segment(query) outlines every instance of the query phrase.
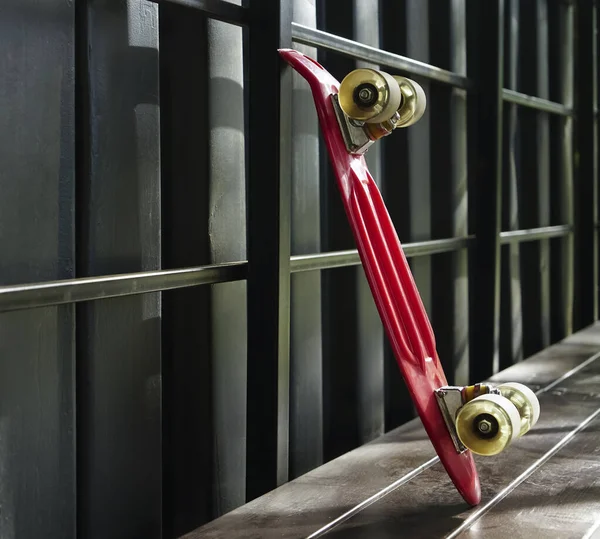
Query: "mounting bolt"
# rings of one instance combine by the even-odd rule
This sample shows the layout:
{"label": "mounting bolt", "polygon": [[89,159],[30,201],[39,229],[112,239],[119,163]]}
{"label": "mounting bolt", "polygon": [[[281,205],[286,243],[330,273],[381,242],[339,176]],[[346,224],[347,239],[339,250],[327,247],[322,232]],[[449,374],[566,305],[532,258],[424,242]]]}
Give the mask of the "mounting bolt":
{"label": "mounting bolt", "polygon": [[373,94],[371,90],[367,88],[364,88],[359,92],[359,96],[362,102],[369,102],[372,98]]}
{"label": "mounting bolt", "polygon": [[486,434],[490,433],[492,429],[492,425],[490,421],[486,419],[484,419],[479,421],[477,427],[480,432],[484,434]]}

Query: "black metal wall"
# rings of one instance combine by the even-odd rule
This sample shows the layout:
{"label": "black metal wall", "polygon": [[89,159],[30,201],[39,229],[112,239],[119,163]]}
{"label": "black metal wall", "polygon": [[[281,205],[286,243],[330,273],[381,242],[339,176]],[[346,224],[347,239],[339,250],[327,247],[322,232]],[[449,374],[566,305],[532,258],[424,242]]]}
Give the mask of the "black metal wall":
{"label": "black metal wall", "polygon": [[216,0],[87,0],[63,1],[5,0],[0,4],[0,475],[0,537],[5,538],[173,538],[397,426],[413,416],[358,259],[320,137],[312,97],[305,82],[279,61],[276,48],[294,46],[314,56],[339,78],[356,67],[369,65],[416,78],[426,89],[429,108],[420,123],[383,140],[368,153],[368,162],[392,214],[429,314],[451,382],[478,381],[598,319],[598,65],[598,13],[595,1],[354,0],[342,10],[331,1],[267,0],[245,3]]}

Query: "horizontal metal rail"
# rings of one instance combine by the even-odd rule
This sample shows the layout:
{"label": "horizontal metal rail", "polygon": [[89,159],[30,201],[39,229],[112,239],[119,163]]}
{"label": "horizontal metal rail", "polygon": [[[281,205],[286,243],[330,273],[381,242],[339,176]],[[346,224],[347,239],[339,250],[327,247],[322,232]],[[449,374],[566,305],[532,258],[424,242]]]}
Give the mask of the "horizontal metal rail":
{"label": "horizontal metal rail", "polygon": [[402,71],[461,88],[467,88],[471,85],[469,80],[464,76],[412,59],[376,48],[339,36],[292,22],[292,38],[294,42],[331,50],[352,58],[369,62],[380,65],[394,68]]}
{"label": "horizontal metal rail", "polygon": [[149,0],[157,4],[172,3],[200,11],[204,12],[208,16],[213,19],[240,26],[246,26],[248,23],[248,12],[247,8],[233,4],[224,0]]}
{"label": "horizontal metal rail", "polygon": [[[346,250],[342,251],[305,255],[298,255],[291,258],[291,273],[306,271],[321,270],[360,265],[361,261],[357,250]],[[404,252],[406,257],[426,256],[440,253],[456,251],[468,247],[469,242],[475,238],[472,236],[444,239],[407,243],[402,246]]]}
{"label": "horizontal metal rail", "polygon": [[244,280],[247,274],[247,262],[237,262],[236,263],[172,270],[167,270],[71,279],[0,287],[0,312],[12,311],[118,297],[191,287],[201,285]]}
{"label": "horizontal metal rail", "polygon": [[[296,23],[292,23],[292,37],[294,42],[331,50],[352,58],[394,68],[416,75],[461,88],[472,88],[472,84],[467,77],[422,62],[373,47],[339,36]],[[564,116],[573,115],[573,109],[562,104],[508,89],[502,89],[503,100],[526,107]]]}
{"label": "horizontal metal rail", "polygon": [[[61,280],[0,287],[0,312],[4,312],[112,298],[242,280],[246,279],[248,266],[246,260],[232,263],[171,270],[164,270]],[[321,270],[360,265],[361,261],[356,250],[304,255],[291,256],[290,267],[292,273],[316,270]],[[474,236],[407,243],[403,245],[403,251],[408,258],[457,251],[468,247]],[[530,241],[564,236],[572,232],[569,225],[559,225],[526,230],[506,231],[500,234],[501,244]]]}
{"label": "horizontal metal rail", "polygon": [[569,116],[573,114],[573,110],[563,104],[536,97],[532,96],[508,89],[503,89],[502,94],[503,100],[512,103],[526,107],[558,115]]}
{"label": "horizontal metal rail", "polygon": [[[242,280],[246,279],[248,266],[246,260],[233,263],[171,270],[165,270],[62,280],[0,287],[0,312],[5,312],[126,296]],[[356,265],[360,264],[359,253],[355,250],[312,255],[291,256],[291,271],[295,272]],[[407,256],[420,256],[455,250],[465,246],[467,238],[419,242],[405,245],[404,249]]]}
{"label": "horizontal metal rail", "polygon": [[500,232],[500,243],[504,245],[512,243],[516,243],[561,237],[566,236],[572,232],[572,227],[569,225],[558,225],[529,229]]}

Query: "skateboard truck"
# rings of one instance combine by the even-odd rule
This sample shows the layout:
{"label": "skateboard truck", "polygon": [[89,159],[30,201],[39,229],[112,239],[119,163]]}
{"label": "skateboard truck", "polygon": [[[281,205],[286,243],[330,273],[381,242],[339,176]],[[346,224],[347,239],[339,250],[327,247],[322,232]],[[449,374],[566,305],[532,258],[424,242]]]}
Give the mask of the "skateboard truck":
{"label": "skateboard truck", "polygon": [[339,104],[339,99],[337,94],[332,94],[331,99],[334,111],[346,146],[349,152],[353,154],[364,154],[375,141],[369,138],[362,122],[354,121],[345,115]]}
{"label": "skateboard truck", "polygon": [[[478,386],[471,386],[467,387],[459,386],[444,386],[435,390],[437,401],[453,442],[458,453],[464,452],[468,449],[462,442],[457,434],[455,421],[459,411],[466,402],[466,394],[471,392],[466,389],[473,388],[473,392],[480,394],[490,393],[493,394],[501,394],[498,390],[492,386],[484,386],[478,385],[484,390],[476,389]],[[489,425],[489,422],[481,425],[485,429],[484,425]]]}
{"label": "skateboard truck", "polygon": [[410,79],[370,69],[355,69],[341,81],[339,93],[333,93],[330,97],[341,133],[348,152],[354,155],[363,155],[375,141],[392,133],[395,128],[412,126],[423,116],[426,106],[426,98],[422,87]]}
{"label": "skateboard truck", "polygon": [[443,418],[457,452],[462,453],[468,449],[480,455],[494,455],[505,449],[513,440],[523,435],[533,427],[539,418],[540,409],[537,397],[528,387],[518,383],[504,383],[497,387],[490,384],[477,384],[469,386],[443,386],[434,391]]}

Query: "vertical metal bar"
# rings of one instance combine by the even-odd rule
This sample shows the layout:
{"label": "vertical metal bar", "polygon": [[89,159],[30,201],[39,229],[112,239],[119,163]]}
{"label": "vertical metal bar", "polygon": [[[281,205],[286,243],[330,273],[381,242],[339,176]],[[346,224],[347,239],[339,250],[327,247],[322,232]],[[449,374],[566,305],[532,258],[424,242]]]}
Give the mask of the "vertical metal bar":
{"label": "vertical metal bar", "polygon": [[575,65],[576,73],[576,109],[577,113],[576,132],[575,181],[576,198],[575,207],[575,255],[576,261],[574,299],[576,307],[574,329],[579,329],[593,323],[598,317],[598,296],[597,292],[598,280],[598,235],[596,226],[598,213],[598,150],[597,117],[595,113],[597,106],[598,72],[596,48],[596,8],[594,0],[581,0],[576,7],[577,60]]}
{"label": "vertical metal bar", "polygon": [[247,291],[248,311],[247,466],[246,496],[249,501],[288,480],[289,368],[290,242],[291,110],[291,68],[283,65],[277,52],[278,47],[291,47],[292,4],[287,0],[266,0],[261,2],[252,2],[249,8],[249,27],[248,103],[248,217],[247,230],[249,263]]}
{"label": "vertical metal bar", "polygon": [[[600,114],[599,108],[600,100],[600,83],[597,79],[600,74],[600,66],[599,62],[600,50],[600,37],[599,33],[600,23],[600,9],[596,0],[593,5],[594,21],[594,27],[593,52],[595,73],[596,75],[594,89],[594,102],[593,123],[595,135],[595,169],[596,173],[595,188],[596,195],[595,206],[595,220],[594,224],[596,239],[600,239],[600,224],[599,220],[600,210],[600,188],[598,184],[600,172],[600,135],[598,125],[598,118]],[[596,254],[596,292],[594,300],[596,307],[596,319],[600,314],[600,277],[599,273],[600,269],[600,247],[598,247]]]}
{"label": "vertical metal bar", "polygon": [[[506,273],[507,279],[504,283],[508,289],[508,294],[501,294],[501,300],[503,312],[501,324],[501,334],[507,338],[501,340],[501,367],[506,367],[523,359],[523,328],[520,259],[520,247],[518,243],[512,243],[503,248],[501,258],[502,266]],[[505,217],[503,229],[512,230],[519,230],[518,177],[520,167],[518,107],[514,104],[506,104],[505,109],[506,127],[504,131],[506,144],[503,154],[506,158],[503,174],[506,191],[503,207]],[[514,90],[519,89],[518,76],[520,21],[519,0],[510,0],[507,4],[508,17],[504,27],[507,28],[509,41],[505,64],[507,68],[505,87]]]}
{"label": "vertical metal bar", "polygon": [[[455,118],[458,125],[453,123],[455,114],[460,108],[460,96],[467,97],[460,90],[442,85],[432,84],[427,94],[427,115],[433,119],[436,126],[435,134],[430,137],[431,216],[435,216],[431,223],[431,235],[437,237],[450,237],[454,234],[455,214],[461,210],[454,205],[458,193],[456,189],[461,164],[465,165],[460,148],[466,132],[465,126],[459,123],[466,118],[459,115]],[[455,370],[456,329],[468,331],[468,322],[455,320],[455,286],[457,278],[455,252],[433,257],[431,261],[432,294],[431,311],[431,321],[435,334],[437,350],[450,384],[458,383]],[[451,63],[456,63],[457,39],[460,44],[460,27],[455,27],[462,22],[464,30],[464,3],[449,1],[439,2],[429,15],[429,61],[434,65],[448,69]],[[468,364],[463,366],[463,373],[468,377]],[[463,316],[468,318],[468,307]]]}
{"label": "vertical metal bar", "polygon": [[[358,338],[356,328],[356,280],[357,268],[348,267],[327,271],[322,274],[323,285],[323,319],[324,459],[329,460],[354,448],[360,444],[358,429]],[[326,149],[322,146],[321,165],[323,248],[329,251],[355,248],[355,243],[334,177]],[[354,10],[350,9],[341,10],[332,2],[322,2],[320,27],[331,33],[348,38],[352,38]],[[322,51],[320,57],[329,71],[340,80],[356,66],[355,61],[333,53]]]}
{"label": "vertical metal bar", "polygon": [[[537,112],[537,134],[538,196],[538,227],[550,226],[550,155],[549,151],[550,139],[550,119],[548,114],[544,112]],[[549,57],[548,0],[536,0],[537,57],[537,96],[542,98],[549,99]],[[544,239],[539,241],[539,258],[538,262],[540,294],[540,328],[541,336],[540,349],[548,347],[550,343],[550,239]]]}
{"label": "vertical metal bar", "polygon": [[[87,3],[89,27],[87,44],[88,70],[80,76],[89,77],[90,97],[89,117],[90,141],[89,170],[77,184],[88,205],[80,208],[79,225],[83,227],[79,246],[81,276],[160,269],[160,161],[158,95],[158,8],[141,0],[133,0],[109,6],[106,2],[92,0]],[[79,425],[82,431],[79,437],[79,488],[80,536],[89,539],[97,537],[131,537],[144,528],[147,538],[161,537],[162,458],[161,417],[161,294],[154,293],[85,304],[78,309],[77,336],[80,341],[78,363],[80,371]]]}
{"label": "vertical metal bar", "polygon": [[[291,275],[291,342],[290,393],[290,477],[294,478],[322,464],[323,460],[323,349],[322,344],[321,271],[311,271]],[[293,149],[291,227],[291,250],[294,255],[320,252],[320,202],[319,127],[313,98],[308,83],[295,71],[292,77],[293,82],[292,107]],[[293,0],[293,16],[295,22],[311,27],[316,27],[316,11],[314,1],[306,0]],[[312,57],[317,58],[317,48],[296,44],[297,49]]]}
{"label": "vertical metal bar", "polygon": [[[410,210],[410,241],[422,241],[431,239],[431,157],[430,130],[431,114],[425,114],[419,122],[407,130],[408,148],[410,157],[408,163],[409,198]],[[420,61],[429,62],[429,1],[419,0],[406,0],[407,29],[407,56]],[[432,312],[431,263],[431,257],[421,257],[410,261],[416,284],[419,290],[424,305],[430,317]],[[430,82],[423,80],[419,80],[426,94],[429,94]]]}
{"label": "vertical metal bar", "polygon": [[[75,250],[74,232],[76,159],[75,104],[75,83],[74,4],[55,0],[42,3],[31,0],[7,0],[0,7],[0,183],[0,283],[4,285],[73,278],[75,270]],[[0,538],[40,537],[72,539],[76,538],[75,398],[74,306],[67,305],[1,314],[0,319]]]}
{"label": "vertical metal bar", "polygon": [[[547,114],[523,107],[520,111],[519,117],[522,134],[522,150],[524,158],[522,164],[522,174],[518,185],[521,214],[521,227],[530,228],[548,224],[548,185],[549,181],[548,150],[548,121]],[[547,257],[549,253],[548,240],[544,240],[520,245],[521,260],[523,324],[523,348],[525,357],[531,355],[549,344],[549,325],[542,322],[549,311],[549,277]],[[547,47],[542,52],[541,45],[547,42],[547,16],[545,15],[544,0],[537,0],[533,2],[521,2],[521,19],[523,26],[531,31],[521,33],[519,54],[521,91],[531,95],[541,95],[546,98],[548,94]]]}
{"label": "vertical metal bar", "polygon": [[[468,200],[467,177],[467,105],[468,99],[466,91],[453,88],[451,100],[451,133],[453,161],[452,184],[453,237],[468,236]],[[454,265],[454,310],[453,376],[456,384],[467,384],[469,377],[469,316],[468,293],[468,250],[453,253]],[[465,0],[452,0],[450,17],[451,33],[451,60],[450,67],[451,71],[467,76],[467,63],[466,4]]]}
{"label": "vertical metal bar", "polygon": [[470,358],[470,377],[472,381],[483,380],[499,369],[499,314],[500,248],[499,237],[501,221],[502,182],[502,107],[504,28],[504,0],[495,0],[483,3],[478,0],[467,0],[467,75],[475,81],[480,91],[469,97],[468,111],[469,145],[469,193],[474,195],[474,202],[469,217],[471,231],[476,235],[476,244],[470,252],[469,269],[470,291]]}
{"label": "vertical metal bar", "polygon": [[[596,241],[600,232],[600,222],[598,221],[600,210],[600,190],[598,186],[599,177],[600,173],[599,169],[600,165],[600,136],[598,124],[598,119],[600,116],[600,82],[597,80],[600,75],[600,68],[598,59],[600,55],[600,8],[596,2],[594,9],[596,15],[595,26],[594,30],[596,34],[596,41],[594,50],[596,75],[595,82],[596,87],[594,107],[594,126],[596,142],[595,160],[596,180],[596,218],[595,216]],[[600,309],[600,285],[599,285],[596,300],[596,318],[598,318],[598,309]],[[596,280],[600,284],[600,275],[597,274],[600,270],[600,260],[598,260],[600,256],[600,247],[598,250]]]}
{"label": "vertical metal bar", "polygon": [[[244,142],[243,37],[242,28],[211,19],[207,21],[209,90],[209,154],[210,170],[208,210],[211,263],[222,263],[246,259],[245,151]],[[247,361],[246,338],[246,281],[211,286],[211,313],[212,405],[214,430],[213,493],[216,512],[219,516],[245,503],[246,495],[246,370]],[[241,0],[234,0],[234,4],[241,5]]]}
{"label": "vertical metal bar", "polygon": [[[384,433],[384,397],[384,339],[383,328],[363,268],[358,266],[356,274],[357,326],[357,367],[358,427],[359,443],[365,443]],[[354,14],[354,40],[378,48],[380,44],[379,26],[380,16],[378,0],[353,0]],[[381,161],[382,141],[370,148],[366,156],[367,164],[378,186],[384,191],[383,178],[383,170]],[[358,61],[356,68],[369,67],[376,70],[381,67]]]}
{"label": "vertical metal bar", "polygon": [[[430,135],[431,155],[431,192],[432,234],[437,237],[462,236],[468,234],[467,165],[467,131],[466,120],[467,92],[461,89],[431,84],[428,99],[429,116],[435,120],[436,130]],[[436,336],[437,347],[450,383],[467,384],[469,375],[468,314],[468,279],[467,250],[437,256],[432,259],[432,322]],[[439,4],[431,11],[429,19],[431,58],[432,63],[466,76],[466,25],[464,0],[451,0]]]}
{"label": "vertical metal bar", "polygon": [[[574,14],[575,8],[571,3],[567,5],[561,5],[563,25],[563,38],[559,42],[564,44],[562,48],[563,54],[560,64],[561,68],[560,78],[562,82],[561,102],[568,107],[573,108],[574,92]],[[560,222],[572,226],[574,222],[573,191],[573,118],[569,116],[563,119],[564,125],[563,145],[561,154],[562,160],[562,177],[560,198],[563,202]],[[562,298],[564,317],[562,334],[557,336],[556,340],[573,333],[574,266],[574,238],[571,234],[563,239],[564,249],[562,255],[563,265],[562,270],[563,294]]]}
{"label": "vertical metal bar", "polygon": [[[554,94],[551,98],[569,107],[573,107],[574,6],[572,3],[561,3],[551,6],[549,19],[550,25],[550,66],[555,66],[551,71],[551,90]],[[554,223],[563,223],[572,226],[574,221],[573,200],[573,118],[558,116],[553,119],[552,146],[552,177],[554,178],[552,200],[552,219]],[[555,342],[572,333],[573,329],[574,247],[574,235],[570,234],[552,244],[551,280],[552,300],[552,341]]]}

